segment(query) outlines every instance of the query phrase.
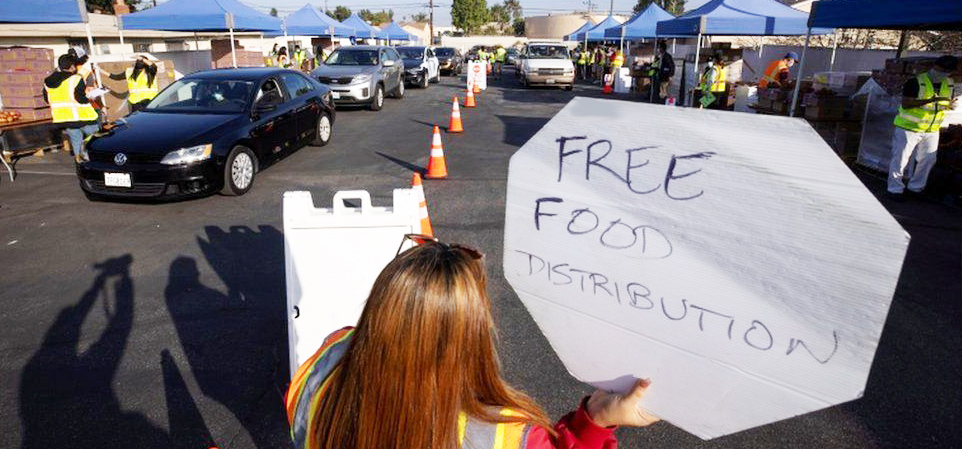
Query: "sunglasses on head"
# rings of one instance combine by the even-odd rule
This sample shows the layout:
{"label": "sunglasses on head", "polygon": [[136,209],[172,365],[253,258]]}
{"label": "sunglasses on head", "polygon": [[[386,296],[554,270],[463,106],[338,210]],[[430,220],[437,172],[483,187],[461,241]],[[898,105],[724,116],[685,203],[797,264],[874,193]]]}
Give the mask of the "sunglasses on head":
{"label": "sunglasses on head", "polygon": [[457,244],[448,244],[441,242],[435,237],[429,235],[419,234],[405,234],[397,251],[396,255],[399,255],[402,251],[406,242],[410,240],[417,246],[432,243],[440,244],[445,250],[458,250],[463,252],[475,260],[483,259],[484,255],[478,250],[468,246]]}

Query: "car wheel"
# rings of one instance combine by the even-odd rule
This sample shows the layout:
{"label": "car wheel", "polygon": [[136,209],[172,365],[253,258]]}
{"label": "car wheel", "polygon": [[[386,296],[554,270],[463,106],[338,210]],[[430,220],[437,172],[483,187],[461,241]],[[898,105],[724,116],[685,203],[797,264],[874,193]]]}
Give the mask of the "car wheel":
{"label": "car wheel", "polygon": [[373,111],[378,111],[382,109],[384,100],[384,93],[382,85],[378,84],[375,89],[373,97],[369,107]]}
{"label": "car wheel", "polygon": [[255,156],[251,150],[242,146],[237,146],[232,151],[228,157],[224,167],[224,185],[221,191],[222,194],[230,196],[239,196],[248,192],[253,184],[256,168]]}
{"label": "car wheel", "polygon": [[402,79],[398,84],[398,88],[395,91],[393,98],[397,99],[401,99],[404,97],[405,91],[405,83]]}
{"label": "car wheel", "polygon": [[431,81],[429,82],[436,83],[440,82],[441,78],[440,71],[439,69],[436,75],[433,79],[429,80]]}
{"label": "car wheel", "polygon": [[429,77],[428,71],[424,70],[421,74],[420,79],[420,86],[422,89],[426,89],[429,85],[430,79],[429,81],[428,75]]}
{"label": "car wheel", "polygon": [[327,113],[322,112],[318,120],[315,137],[312,143],[315,146],[321,147],[327,145],[330,141],[333,135],[333,128],[331,120]]}

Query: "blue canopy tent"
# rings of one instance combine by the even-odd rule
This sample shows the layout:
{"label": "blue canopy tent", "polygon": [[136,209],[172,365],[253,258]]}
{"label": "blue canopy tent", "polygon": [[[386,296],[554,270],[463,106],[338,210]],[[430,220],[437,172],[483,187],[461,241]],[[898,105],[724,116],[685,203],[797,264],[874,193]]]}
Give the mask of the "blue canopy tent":
{"label": "blue canopy tent", "polygon": [[0,23],[87,23],[86,7],[84,1],[80,0],[32,0],[24,2],[8,1],[0,2]]}
{"label": "blue canopy tent", "polygon": [[808,25],[812,27],[897,29],[902,30],[929,30],[962,31],[962,2],[954,0],[822,0],[813,3]]}
{"label": "blue canopy tent", "polygon": [[655,3],[651,3],[645,10],[637,14],[628,21],[623,24],[611,27],[604,30],[604,37],[610,39],[615,39],[634,40],[659,37],[656,31],[657,22],[668,20],[675,18],[674,16],[663,9]]}
{"label": "blue canopy tent", "polygon": [[208,32],[229,32],[234,68],[237,64],[234,49],[234,31],[245,31],[274,32],[282,30],[280,20],[257,11],[235,0],[171,0],[145,11],[124,15],[121,21],[121,29]]}
{"label": "blue canopy tent", "polygon": [[[657,35],[675,34],[680,35],[697,36],[695,61],[697,66],[700,55],[701,39],[703,35],[724,35],[791,36],[817,34],[830,34],[834,30],[821,28],[813,29],[808,28],[808,14],[773,0],[711,0],[702,6],[677,18],[659,22],[656,28]],[[804,51],[799,70],[804,69]]]}
{"label": "blue canopy tent", "polygon": [[383,28],[377,36],[380,39],[388,40],[390,46],[390,41],[394,40],[401,41],[416,41],[417,37],[414,36],[406,31],[394,22],[392,22]]}
{"label": "blue canopy tent", "polygon": [[[284,26],[285,34],[303,36],[353,37],[355,33],[354,29],[344,25],[327,15],[322,13],[316,8],[307,3],[305,6],[289,15],[284,18]],[[265,34],[266,35],[280,35],[275,33]]]}
{"label": "blue canopy tent", "polygon": [[563,37],[565,41],[569,41],[578,40],[577,36],[582,33],[594,26],[594,24],[588,19],[583,25],[573,32]]}
{"label": "blue canopy tent", "polygon": [[609,15],[606,19],[584,31],[579,32],[576,36],[578,41],[606,41],[605,34],[606,29],[621,25],[621,23],[612,16],[614,15]]}
{"label": "blue canopy tent", "polygon": [[378,38],[379,30],[372,27],[361,18],[356,13],[352,13],[349,17],[341,22],[341,24],[355,29],[355,37],[362,39],[373,39]]}

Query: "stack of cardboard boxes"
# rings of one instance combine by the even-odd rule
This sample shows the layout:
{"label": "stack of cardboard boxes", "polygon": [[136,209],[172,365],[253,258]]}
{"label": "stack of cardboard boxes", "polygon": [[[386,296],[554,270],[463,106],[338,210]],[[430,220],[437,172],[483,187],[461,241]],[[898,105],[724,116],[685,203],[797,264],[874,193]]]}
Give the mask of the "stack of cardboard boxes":
{"label": "stack of cardboard boxes", "polygon": [[[757,89],[757,95],[756,106],[758,111],[779,115],[788,115],[791,106],[793,90],[775,87]],[[801,107],[801,101],[796,108],[796,116],[800,115]],[[802,91],[806,91],[803,83]]]}
{"label": "stack of cardboard boxes", "polygon": [[0,48],[0,100],[5,111],[14,111],[19,112],[20,120],[29,121],[47,119],[51,117],[50,109],[43,97],[44,86],[43,81],[54,69],[54,55],[51,49],[20,47]]}
{"label": "stack of cardboard boxes", "polygon": [[902,89],[906,81],[911,78],[930,69],[934,66],[935,57],[907,57],[909,58],[891,59],[886,60],[885,69],[872,70],[872,78],[879,84],[891,95],[901,95]]}
{"label": "stack of cardboard boxes", "polygon": [[[213,68],[233,68],[233,58],[231,54],[231,47],[229,39],[211,40],[211,55]],[[238,67],[260,67],[264,66],[264,57],[262,53],[258,51],[251,51],[245,50],[236,39],[234,42],[234,56],[236,59]]]}

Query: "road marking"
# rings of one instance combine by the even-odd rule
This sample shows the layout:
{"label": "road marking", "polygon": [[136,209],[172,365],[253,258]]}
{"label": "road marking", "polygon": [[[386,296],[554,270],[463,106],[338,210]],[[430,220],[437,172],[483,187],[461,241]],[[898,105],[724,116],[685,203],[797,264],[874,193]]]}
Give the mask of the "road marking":
{"label": "road marking", "polygon": [[42,171],[15,170],[15,175],[27,174],[38,175],[46,175],[67,176],[74,176],[77,174],[73,173],[50,172]]}

